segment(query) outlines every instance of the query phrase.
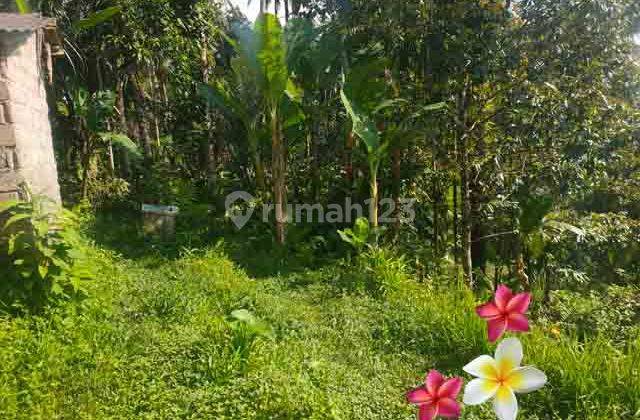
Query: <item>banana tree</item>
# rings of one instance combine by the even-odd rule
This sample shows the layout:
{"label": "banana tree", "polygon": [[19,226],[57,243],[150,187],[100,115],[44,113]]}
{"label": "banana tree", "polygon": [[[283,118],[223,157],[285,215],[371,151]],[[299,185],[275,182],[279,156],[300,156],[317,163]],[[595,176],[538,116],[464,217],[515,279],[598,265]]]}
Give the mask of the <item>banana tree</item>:
{"label": "banana tree", "polygon": [[92,160],[100,149],[106,149],[109,158],[111,175],[115,172],[113,146],[118,144],[122,151],[135,157],[139,156],[138,148],[130,138],[123,134],[109,132],[108,121],[115,115],[115,94],[111,91],[100,91],[90,95],[84,88],[78,88],[71,91],[66,101],[60,104],[58,111],[70,119],[80,145],[81,154],[80,158],[81,168],[81,174],[80,178],[82,199],[88,197],[88,186],[91,164]]}
{"label": "banana tree", "polygon": [[364,143],[367,155],[367,162],[369,167],[370,201],[369,221],[373,228],[378,227],[378,185],[377,176],[380,164],[386,155],[389,148],[390,142],[386,140],[383,140],[372,118],[351,101],[343,90],[341,93],[341,99],[346,110],[352,122],[352,130]]}
{"label": "banana tree", "polygon": [[254,31],[257,37],[257,56],[261,71],[260,89],[263,97],[267,118],[269,122],[272,144],[272,182],[275,211],[276,240],[280,244],[285,244],[286,208],[286,151],[284,141],[283,131],[287,117],[287,108],[291,110],[291,104],[299,103],[302,92],[296,86],[290,78],[287,62],[287,48],[282,27],[276,16],[269,14],[262,14],[256,22]]}
{"label": "banana tree", "polygon": [[378,204],[379,196],[377,175],[382,161],[388,157],[391,147],[400,147],[408,139],[419,135],[411,126],[413,120],[423,115],[423,113],[443,108],[446,104],[440,103],[428,105],[410,114],[397,124],[391,124],[383,133],[379,131],[374,118],[378,114],[385,110],[407,105],[407,101],[400,98],[384,101],[377,106],[369,113],[364,112],[361,107],[348,97],[343,89],[341,96],[343,104],[352,122],[352,132],[362,140],[365,146],[369,168],[370,200],[370,210],[369,217],[370,223],[374,228],[378,226]]}

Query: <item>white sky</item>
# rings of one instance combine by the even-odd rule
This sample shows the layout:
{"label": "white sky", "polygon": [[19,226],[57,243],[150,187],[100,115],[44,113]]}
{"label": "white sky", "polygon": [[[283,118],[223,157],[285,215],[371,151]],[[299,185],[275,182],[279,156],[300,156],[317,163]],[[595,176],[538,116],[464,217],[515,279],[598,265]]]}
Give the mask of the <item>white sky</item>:
{"label": "white sky", "polygon": [[251,0],[248,6],[248,0],[228,0],[231,4],[238,7],[247,17],[251,21],[255,21],[256,18],[259,12],[260,6],[260,0]]}

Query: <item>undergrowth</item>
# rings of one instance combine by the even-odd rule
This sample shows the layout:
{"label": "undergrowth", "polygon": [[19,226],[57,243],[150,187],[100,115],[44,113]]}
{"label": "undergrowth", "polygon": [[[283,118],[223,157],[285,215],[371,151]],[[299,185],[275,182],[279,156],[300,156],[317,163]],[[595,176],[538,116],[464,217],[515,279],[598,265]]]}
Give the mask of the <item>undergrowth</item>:
{"label": "undergrowth", "polygon": [[[171,261],[158,256],[132,261],[96,248],[91,253],[97,276],[85,301],[57,308],[44,316],[0,319],[0,418],[79,418],[342,419],[411,419],[414,411],[404,402],[404,391],[419,383],[427,369],[436,368],[449,374],[462,374],[458,368],[479,354],[494,352],[486,345],[484,323],[473,314],[474,296],[461,288],[443,287],[441,278],[420,284],[404,276],[402,287],[385,289],[383,295],[338,287],[345,268],[330,264],[321,269],[258,280],[251,279],[231,261],[221,246],[207,251],[186,252]],[[552,333],[547,325],[539,325],[524,339],[526,363],[538,366],[549,375],[548,387],[523,399],[522,419],[627,419],[640,416],[639,340],[629,340],[626,347],[615,346],[603,337],[578,340],[567,332]],[[489,407],[465,408],[465,419],[492,419]],[[376,277],[378,264],[374,258],[369,275]]]}

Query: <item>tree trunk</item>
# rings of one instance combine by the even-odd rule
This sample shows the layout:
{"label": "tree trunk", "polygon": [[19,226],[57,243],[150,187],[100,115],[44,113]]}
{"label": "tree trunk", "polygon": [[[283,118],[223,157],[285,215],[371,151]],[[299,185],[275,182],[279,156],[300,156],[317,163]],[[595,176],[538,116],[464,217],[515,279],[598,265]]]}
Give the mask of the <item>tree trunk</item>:
{"label": "tree trunk", "polygon": [[[437,176],[434,176],[432,184],[433,210],[433,235],[432,239],[433,245],[434,255],[439,256],[440,254],[440,196]],[[437,147],[434,139],[432,143],[432,167],[434,175],[437,173],[438,169],[436,159]]]}
{"label": "tree trunk", "polygon": [[[248,134],[249,138],[248,138],[250,153],[253,160],[254,165],[255,175],[256,193],[259,195],[266,191],[264,168],[258,146],[258,140],[253,132]],[[253,129],[250,130],[254,131]]]}
{"label": "tree trunk", "polygon": [[472,253],[472,231],[470,187],[469,178],[469,163],[466,141],[461,144],[461,173],[462,205],[462,263],[464,272],[468,285],[472,288],[475,286],[473,276]]}
{"label": "tree trunk", "polygon": [[461,231],[462,253],[461,251],[462,264],[465,278],[469,287],[473,289],[475,286],[473,275],[472,253],[471,249],[472,245],[472,222],[470,182],[469,135],[467,124],[467,115],[470,90],[470,83],[467,79],[459,96],[457,105],[458,111],[458,134],[460,139],[459,146],[459,163],[461,183],[461,200],[462,210]]}
{"label": "tree trunk", "polygon": [[89,138],[86,132],[86,128],[82,125],[79,129],[79,133],[82,140],[82,150],[81,159],[82,169],[81,192],[81,198],[85,201],[88,197],[88,188],[89,168],[91,160],[91,147],[89,143]]}
{"label": "tree trunk", "polygon": [[528,276],[525,271],[525,263],[523,251],[523,243],[524,241],[521,235],[516,235],[515,241],[516,243],[515,270],[515,275],[519,281],[523,290],[530,290],[530,285]]}
{"label": "tree trunk", "polygon": [[321,131],[320,123],[317,117],[312,123],[311,144],[311,160],[312,190],[313,202],[316,203],[319,201],[320,197],[321,182],[320,177],[320,167],[319,138]]}
{"label": "tree trunk", "polygon": [[138,122],[139,128],[140,144],[142,142],[145,161],[145,166],[149,168],[153,159],[152,153],[153,153],[152,145],[146,115],[146,106],[143,88],[139,84],[135,75],[131,75],[130,80],[133,86],[136,110],[136,115]]}
{"label": "tree trunk", "polygon": [[453,220],[453,237],[454,259],[457,264],[459,260],[458,238],[459,239],[459,212],[458,197],[459,193],[458,188],[458,183],[457,179],[454,179],[453,184]]}
{"label": "tree trunk", "polygon": [[271,113],[272,150],[273,195],[274,193],[275,215],[276,241],[281,245],[285,244],[286,238],[286,221],[287,217],[286,210],[286,197],[285,190],[286,186],[285,161],[285,151],[283,146],[283,142],[281,128],[278,120],[279,116],[276,108]]}
{"label": "tree trunk", "polygon": [[369,221],[372,227],[378,227],[378,186],[377,175],[379,164],[375,163],[370,165],[370,188],[371,192],[370,205],[370,214]]}
{"label": "tree trunk", "polygon": [[401,167],[402,155],[400,147],[394,147],[392,154],[392,179],[393,185],[392,190],[394,206],[394,223],[393,227],[395,236],[399,233],[401,222],[401,205],[400,201],[401,187]]}
{"label": "tree trunk", "polygon": [[[119,132],[125,134],[129,135],[126,113],[125,94],[124,87],[125,89],[125,79],[123,78],[118,80],[116,91],[116,105],[119,116]],[[120,163],[120,168],[121,176],[126,179],[130,174],[130,163],[128,153],[125,151],[119,154],[121,156]]]}
{"label": "tree trunk", "polygon": [[348,188],[350,191],[353,184],[353,157],[354,137],[354,133],[350,130],[346,138],[345,147],[344,166],[345,180]]}

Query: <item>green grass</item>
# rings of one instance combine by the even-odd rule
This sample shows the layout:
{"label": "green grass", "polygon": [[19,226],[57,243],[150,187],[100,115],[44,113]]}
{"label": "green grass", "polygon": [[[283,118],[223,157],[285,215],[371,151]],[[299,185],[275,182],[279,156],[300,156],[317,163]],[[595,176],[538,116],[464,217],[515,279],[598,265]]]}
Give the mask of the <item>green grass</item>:
{"label": "green grass", "polygon": [[[427,370],[435,367],[449,374],[462,374],[461,367],[480,353],[492,353],[494,349],[486,343],[484,323],[472,313],[476,300],[469,292],[410,282],[377,298],[336,287],[345,270],[330,264],[320,269],[257,280],[250,278],[219,248],[168,259],[156,256],[129,260],[98,248],[91,252],[96,278],[89,298],[79,307],[68,305],[42,317],[0,318],[0,418],[49,419],[55,418],[86,419],[413,419],[415,411],[404,402],[404,392],[419,383]],[[541,391],[520,398],[522,419],[640,419],[640,341],[622,349],[599,337],[579,342],[568,336],[552,337],[543,326],[535,325],[533,333],[523,337],[526,364],[535,364],[549,375],[550,384]],[[232,327],[231,311],[246,308],[273,328],[272,336],[245,334]],[[463,419],[494,419],[488,406],[465,408]]]}

